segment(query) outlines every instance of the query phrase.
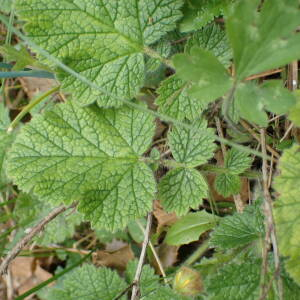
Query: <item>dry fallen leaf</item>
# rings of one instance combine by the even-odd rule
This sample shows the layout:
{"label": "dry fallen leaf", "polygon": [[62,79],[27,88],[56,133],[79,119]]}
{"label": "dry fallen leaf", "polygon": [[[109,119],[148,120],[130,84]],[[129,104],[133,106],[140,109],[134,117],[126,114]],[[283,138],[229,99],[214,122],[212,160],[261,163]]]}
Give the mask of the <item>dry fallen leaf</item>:
{"label": "dry fallen leaf", "polygon": [[102,266],[109,267],[115,269],[119,271],[124,271],[126,268],[127,264],[130,260],[134,259],[134,254],[132,250],[130,245],[128,245],[116,251],[112,252],[104,250],[102,250],[98,251],[93,254],[93,264],[97,266]]}
{"label": "dry fallen leaf", "polygon": [[154,209],[153,213],[158,222],[157,229],[157,233],[161,233],[166,226],[170,226],[175,223],[178,219],[175,213],[168,213],[164,211],[159,201],[157,200],[155,200],[154,205]]}
{"label": "dry fallen leaf", "polygon": [[20,295],[24,293],[37,285],[42,282],[52,277],[52,274],[43,269],[39,265],[39,261],[31,257],[18,257],[12,261],[10,268],[12,276],[13,282],[13,286],[16,291]]}

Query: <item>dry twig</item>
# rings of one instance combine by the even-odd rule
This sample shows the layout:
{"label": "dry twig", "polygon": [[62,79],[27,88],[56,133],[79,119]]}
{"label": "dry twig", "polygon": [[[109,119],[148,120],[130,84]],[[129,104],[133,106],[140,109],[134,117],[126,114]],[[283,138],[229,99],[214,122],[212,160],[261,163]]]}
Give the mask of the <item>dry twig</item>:
{"label": "dry twig", "polygon": [[7,269],[9,264],[20,252],[35,236],[43,230],[46,225],[59,215],[69,209],[74,207],[78,204],[76,203],[75,203],[67,207],[65,206],[60,206],[51,211],[47,216],[40,221],[37,225],[32,228],[28,234],[19,242],[14,247],[3,260],[0,266],[0,275],[7,273]]}
{"label": "dry twig", "polygon": [[140,297],[140,292],[139,283],[142,271],[143,264],[145,259],[147,246],[150,238],[150,233],[152,222],[152,212],[149,212],[147,218],[147,222],[142,249],[140,256],[133,283],[133,287],[132,291],[131,300],[138,300]]}

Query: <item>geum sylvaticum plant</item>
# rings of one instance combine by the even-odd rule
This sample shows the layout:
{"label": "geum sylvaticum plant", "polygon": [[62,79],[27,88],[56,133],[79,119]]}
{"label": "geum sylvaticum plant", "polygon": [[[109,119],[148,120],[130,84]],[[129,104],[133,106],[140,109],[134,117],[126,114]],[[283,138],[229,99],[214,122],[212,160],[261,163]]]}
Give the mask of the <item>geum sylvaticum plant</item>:
{"label": "geum sylvaticum plant", "polygon": [[[15,7],[18,18],[24,22],[24,36],[20,31],[10,28],[33,52],[38,53],[39,67],[47,65],[55,74],[60,83],[60,90],[69,96],[66,102],[46,109],[21,128],[11,146],[11,136],[1,130],[1,162],[5,160],[6,174],[22,192],[33,195],[46,206],[76,204],[82,220],[91,222],[93,228],[114,231],[126,228],[128,224],[147,215],[153,208],[153,200],[159,199],[164,210],[182,218],[169,229],[166,236],[166,243],[180,245],[199,240],[199,235],[211,230],[210,237],[202,243],[215,251],[193,266],[202,274],[186,268],[178,269],[172,288],[162,284],[149,266],[144,266],[140,281],[141,299],[184,299],[189,296],[204,299],[300,299],[300,241],[298,235],[300,228],[300,202],[299,197],[300,151],[297,143],[284,150],[273,187],[277,193],[270,195],[267,172],[269,161],[277,162],[269,140],[265,141],[272,116],[277,115],[287,121],[289,117],[296,127],[300,125],[299,96],[285,88],[281,79],[269,79],[262,82],[252,80],[257,74],[283,66],[300,57],[300,36],[296,31],[300,21],[299,3],[295,0],[238,1],[128,0],[61,0],[16,0]],[[66,275],[61,287],[52,288],[48,299],[125,299],[130,289],[125,288],[134,281],[137,262],[128,264],[125,279],[108,269],[85,265]],[[225,197],[233,195],[238,212],[224,218],[212,202],[211,209],[198,211],[204,200],[211,199],[212,188]],[[252,204],[245,208],[240,196],[243,176],[257,179]],[[259,130],[252,135],[259,140],[262,151],[254,150],[257,144],[243,132],[245,123]],[[159,144],[152,141],[162,123],[169,129]],[[207,182],[206,172],[217,173],[214,186]],[[223,165],[213,165],[217,152],[224,155]],[[228,128],[225,134],[219,126],[211,128],[221,118]],[[255,156],[256,166],[262,165],[262,174],[250,170]],[[277,198],[274,204],[275,222],[272,216],[272,196]],[[213,20],[221,15],[225,24]],[[5,18],[1,17],[2,22],[9,26]],[[209,117],[216,115],[216,122]],[[163,176],[158,175],[167,170]]]}

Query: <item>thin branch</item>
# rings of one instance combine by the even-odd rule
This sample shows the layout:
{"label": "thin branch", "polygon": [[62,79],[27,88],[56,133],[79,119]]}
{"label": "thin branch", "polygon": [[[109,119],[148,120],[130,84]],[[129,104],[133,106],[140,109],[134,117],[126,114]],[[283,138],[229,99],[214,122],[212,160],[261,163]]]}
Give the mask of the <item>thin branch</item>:
{"label": "thin branch", "polygon": [[152,212],[149,212],[147,218],[147,222],[142,249],[140,256],[133,283],[133,287],[132,291],[131,300],[138,300],[140,297],[140,292],[139,283],[142,271],[143,264],[145,259],[147,246],[150,238],[150,233],[152,222]]}
{"label": "thin branch", "polygon": [[78,203],[74,203],[68,207],[64,206],[60,206],[54,209],[35,226],[31,229],[29,233],[20,241],[14,247],[3,260],[0,266],[0,275],[7,273],[7,269],[9,264],[33,238],[43,230],[46,225],[59,215],[69,209],[75,207]]}
{"label": "thin branch", "polygon": [[[161,273],[163,277],[165,283],[167,284],[168,282],[166,278],[166,274],[164,270],[163,266],[157,253],[151,241],[149,239],[149,246],[155,259]],[[141,230],[142,230],[144,234],[145,236],[146,231],[142,225],[138,220],[137,223]]]}
{"label": "thin branch", "polygon": [[[283,300],[283,288],[282,281],[280,275],[280,258],[279,249],[277,241],[276,231],[272,209],[273,202],[269,191],[268,180],[268,174],[267,167],[268,169],[267,160],[263,159],[262,171],[263,177],[263,181],[264,203],[264,211],[266,219],[265,221],[266,231],[266,236],[269,236],[271,240],[273,248],[274,257],[275,271],[275,275],[276,283],[280,300]],[[265,129],[260,129],[262,153],[266,155],[266,152]],[[267,246],[265,252],[265,257],[263,257],[264,262],[267,266]],[[265,284],[263,284],[263,295],[265,291]]]}

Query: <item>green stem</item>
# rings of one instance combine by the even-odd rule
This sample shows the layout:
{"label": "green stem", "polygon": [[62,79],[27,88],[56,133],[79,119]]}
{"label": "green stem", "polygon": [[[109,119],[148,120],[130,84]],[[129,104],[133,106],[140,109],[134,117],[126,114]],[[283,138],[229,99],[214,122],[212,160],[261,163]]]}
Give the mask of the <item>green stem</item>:
{"label": "green stem", "polygon": [[189,266],[193,264],[195,262],[210,248],[209,243],[209,239],[205,241],[204,241],[198,249],[182,264],[188,266]]}
{"label": "green stem", "polygon": [[59,273],[47,280],[38,285],[26,292],[19,296],[20,297],[15,298],[15,300],[22,300],[36,292],[62,276],[81,264],[90,257],[93,251],[90,252],[90,253],[86,255],[81,259],[77,262],[68,268],[64,269],[63,271]]}
{"label": "green stem", "polygon": [[23,109],[12,122],[9,127],[8,126],[7,132],[10,133],[15,129],[23,117],[34,107],[46,98],[52,94],[59,90],[60,86],[56,86],[42,95],[36,99],[32,101],[27,105],[23,108]]}
{"label": "green stem", "polygon": [[171,60],[165,58],[159,54],[159,53],[152,49],[148,47],[144,47],[144,52],[149,56],[155,58],[159,60],[167,66],[172,69],[174,69],[174,66]]}

